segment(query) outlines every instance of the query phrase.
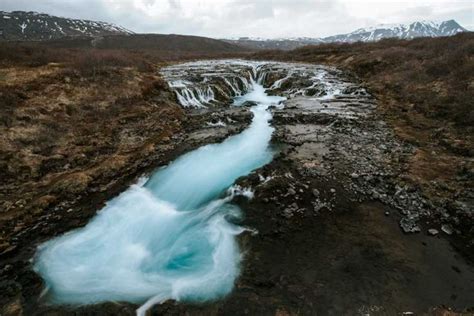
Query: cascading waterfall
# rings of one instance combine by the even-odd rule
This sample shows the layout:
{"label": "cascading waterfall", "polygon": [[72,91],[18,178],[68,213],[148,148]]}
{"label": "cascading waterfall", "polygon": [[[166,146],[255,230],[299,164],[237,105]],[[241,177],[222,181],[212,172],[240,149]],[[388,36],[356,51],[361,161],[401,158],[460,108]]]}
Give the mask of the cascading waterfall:
{"label": "cascading waterfall", "polygon": [[[220,144],[207,145],[182,156],[167,166],[154,173],[147,181],[133,186],[106,205],[87,226],[40,245],[35,261],[35,269],[45,281],[51,302],[61,304],[90,304],[107,301],[124,301],[143,304],[136,312],[141,315],[154,304],[170,299],[190,301],[203,301],[217,299],[229,293],[239,272],[240,253],[235,238],[244,229],[233,224],[231,219],[239,216],[239,208],[229,203],[239,191],[231,188],[235,180],[270,162],[273,154],[269,146],[273,129],[270,125],[271,113],[267,110],[269,106],[281,103],[285,99],[277,96],[268,96],[260,83],[263,78],[255,68],[249,92],[235,99],[234,105],[238,106],[250,100],[258,104],[251,109],[254,115],[251,125],[240,134],[230,137]],[[182,81],[173,85],[177,89],[189,89],[182,93],[184,101],[194,100],[196,106],[210,99],[193,94],[188,82]]]}
{"label": "cascading waterfall", "polygon": [[290,71],[286,76],[274,82],[274,84],[269,88],[272,89],[279,89],[284,82],[290,78],[294,74]]}
{"label": "cascading waterfall", "polygon": [[193,89],[185,86],[181,87],[180,91],[176,91],[177,97],[180,104],[186,107],[203,107],[207,104],[210,104],[215,98],[213,90],[209,86],[205,89],[195,88]]}
{"label": "cascading waterfall", "polygon": [[[223,99],[228,100],[232,98],[241,96],[250,90],[252,86],[251,79],[264,86],[269,90],[274,90],[281,94],[292,97],[313,95],[313,99],[318,99],[322,101],[330,100],[337,96],[344,96],[343,92],[350,84],[340,81],[334,74],[338,70],[301,64],[270,63],[272,62],[260,63],[239,60],[229,61],[224,60],[217,63],[209,62],[197,62],[187,64],[190,72],[180,71],[176,72],[172,66],[170,72],[164,74],[170,80],[170,86],[176,92],[178,100],[185,107],[201,108],[221,104]],[[203,71],[199,76],[192,76],[187,80],[183,80],[183,75],[198,72]],[[352,94],[368,95],[360,89]],[[221,65],[225,70],[220,72],[217,68]],[[269,74],[277,74],[277,79]],[[281,88],[285,82],[285,89]]]}

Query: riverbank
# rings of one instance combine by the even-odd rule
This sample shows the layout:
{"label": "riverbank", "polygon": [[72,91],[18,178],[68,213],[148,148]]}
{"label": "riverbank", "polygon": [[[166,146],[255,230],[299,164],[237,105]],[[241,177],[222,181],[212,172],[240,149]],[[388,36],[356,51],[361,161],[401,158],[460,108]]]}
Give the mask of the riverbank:
{"label": "riverbank", "polygon": [[145,71],[132,67],[104,66],[99,73],[84,75],[73,66],[50,64],[38,67],[11,67],[2,69],[1,97],[5,105],[2,114],[2,177],[0,225],[1,229],[0,256],[0,306],[4,315],[32,314],[36,309],[36,301],[42,290],[42,280],[32,271],[31,260],[39,243],[75,228],[85,225],[103,204],[124,190],[142,176],[182,154],[204,144],[216,142],[238,132],[249,124],[251,115],[246,109],[229,111],[228,115],[234,123],[224,128],[214,128],[207,123],[213,123],[206,110],[189,111],[185,114],[166,84],[156,73],[157,69],[152,67]]}
{"label": "riverbank", "polygon": [[404,155],[394,163],[398,165],[397,181],[401,187],[406,185],[420,192],[425,199],[431,203],[425,213],[419,215],[420,223],[427,229],[432,228],[439,232],[443,230],[450,233],[447,237],[461,253],[473,262],[474,233],[473,229],[474,217],[473,209],[474,165],[473,161],[474,135],[473,127],[474,113],[471,101],[474,97],[472,49],[474,42],[473,33],[466,33],[451,37],[405,40],[391,39],[370,43],[338,44],[328,44],[304,47],[290,52],[276,51],[257,52],[253,57],[258,60],[273,60],[332,65],[348,73],[376,97],[378,105],[376,111],[388,125],[398,141],[412,147],[412,152]]}

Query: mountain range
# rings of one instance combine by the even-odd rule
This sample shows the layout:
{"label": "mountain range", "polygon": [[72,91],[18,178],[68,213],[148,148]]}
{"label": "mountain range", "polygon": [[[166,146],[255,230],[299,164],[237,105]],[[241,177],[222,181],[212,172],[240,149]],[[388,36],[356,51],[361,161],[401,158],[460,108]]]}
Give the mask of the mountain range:
{"label": "mountain range", "polygon": [[358,29],[353,32],[345,34],[341,34],[322,38],[283,38],[273,39],[251,38],[246,37],[237,39],[226,39],[227,42],[238,44],[255,49],[292,49],[307,45],[312,45],[324,43],[328,43],[341,42],[339,43],[368,42],[375,41],[387,38],[412,39],[419,37],[432,37],[451,36],[461,32],[468,31],[460,25],[454,20],[439,22],[427,21],[415,22],[408,24],[385,24],[372,27]]}
{"label": "mountain range", "polygon": [[[338,42],[346,43],[375,41],[387,38],[411,39],[419,37],[428,37],[451,36],[467,30],[453,20],[440,22],[424,21],[407,24],[380,25],[375,27],[361,28],[350,33],[337,35],[321,38],[312,38],[306,37],[270,39],[245,37],[236,39],[221,39],[222,44],[238,46],[242,49],[279,49],[288,50],[307,45]],[[38,41],[59,39],[65,37],[84,37],[123,36],[129,36],[135,33],[120,26],[110,23],[86,20],[63,18],[35,12],[14,11],[10,12],[0,11],[0,40],[29,40]],[[212,47],[219,41],[202,37],[193,37],[194,42],[198,39],[207,40]],[[174,36],[173,39],[186,39],[186,36]],[[146,37],[140,36],[139,41],[143,44]],[[226,50],[232,50],[231,46],[226,46]]]}

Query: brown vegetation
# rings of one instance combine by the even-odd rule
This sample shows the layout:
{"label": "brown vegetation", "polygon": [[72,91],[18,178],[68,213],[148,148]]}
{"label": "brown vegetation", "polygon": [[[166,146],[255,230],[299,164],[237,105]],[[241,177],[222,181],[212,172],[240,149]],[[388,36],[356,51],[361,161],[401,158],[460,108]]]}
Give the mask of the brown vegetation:
{"label": "brown vegetation", "polygon": [[[146,63],[163,63],[174,61],[199,59],[239,57],[245,54],[245,49],[225,42],[202,37],[171,35],[142,35],[129,35],[123,36],[117,35],[98,38],[82,37],[74,37],[38,42],[1,42],[0,49],[0,67],[6,67],[10,65],[34,67],[42,66],[51,63],[82,63],[84,67],[93,66],[99,62],[106,65],[128,67],[139,65],[146,67]],[[91,64],[86,65],[87,61]]]}
{"label": "brown vegetation", "polygon": [[48,210],[65,201],[72,201],[95,191],[106,191],[119,180],[132,174],[156,152],[156,147],[167,143],[173,135],[182,131],[183,110],[174,102],[174,96],[160,77],[156,65],[139,54],[125,51],[86,49],[34,49],[28,45],[21,45],[8,48],[1,46],[0,92],[0,254],[11,251],[10,236],[24,227],[29,227]]}

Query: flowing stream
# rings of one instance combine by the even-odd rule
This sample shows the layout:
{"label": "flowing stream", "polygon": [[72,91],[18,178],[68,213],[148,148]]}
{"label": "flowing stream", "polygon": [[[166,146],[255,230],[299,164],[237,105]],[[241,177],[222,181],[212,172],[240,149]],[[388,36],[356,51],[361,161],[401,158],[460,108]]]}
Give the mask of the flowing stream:
{"label": "flowing stream", "polygon": [[48,295],[54,304],[90,304],[107,301],[124,301],[143,304],[136,312],[141,315],[154,304],[170,299],[190,301],[203,301],[217,299],[229,293],[239,272],[240,253],[235,237],[245,229],[233,224],[231,219],[239,215],[239,209],[230,203],[235,194],[245,194],[232,186],[235,180],[270,162],[274,154],[269,146],[273,129],[270,125],[271,113],[267,110],[269,106],[281,103],[286,98],[267,95],[255,71],[251,76],[249,89],[246,93],[234,98],[234,107],[249,101],[257,102],[252,108],[253,119],[249,127],[241,133],[230,137],[221,143],[204,146],[182,156],[167,166],[155,172],[150,178],[135,185],[111,201],[84,227],[47,242],[40,247],[35,258],[35,269],[45,281]]}
{"label": "flowing stream", "polygon": [[[249,127],[239,134],[228,138],[220,144],[207,145],[182,156],[167,166],[158,170],[149,178],[133,186],[111,201],[84,227],[47,242],[39,247],[35,260],[35,269],[45,281],[47,297],[51,303],[80,305],[111,301],[126,301],[143,305],[136,312],[141,316],[153,305],[168,299],[183,301],[206,301],[221,298],[230,292],[239,273],[240,253],[235,237],[245,229],[234,224],[240,209],[230,203],[235,195],[245,195],[250,193],[233,185],[237,179],[270,162],[274,156],[269,145],[273,129],[269,122],[272,116],[268,109],[272,105],[278,106],[286,98],[278,96],[270,96],[267,91],[292,98],[287,104],[298,104],[304,112],[306,106],[321,113],[354,117],[365,114],[372,104],[358,102],[359,96],[367,94],[365,90],[341,79],[337,69],[301,64],[263,63],[240,60],[215,60],[172,65],[161,71],[183,107],[204,108],[227,106],[233,102],[233,106],[252,106],[253,119]],[[226,126],[225,121],[207,122],[207,126]],[[218,112],[210,111],[209,119]]]}

